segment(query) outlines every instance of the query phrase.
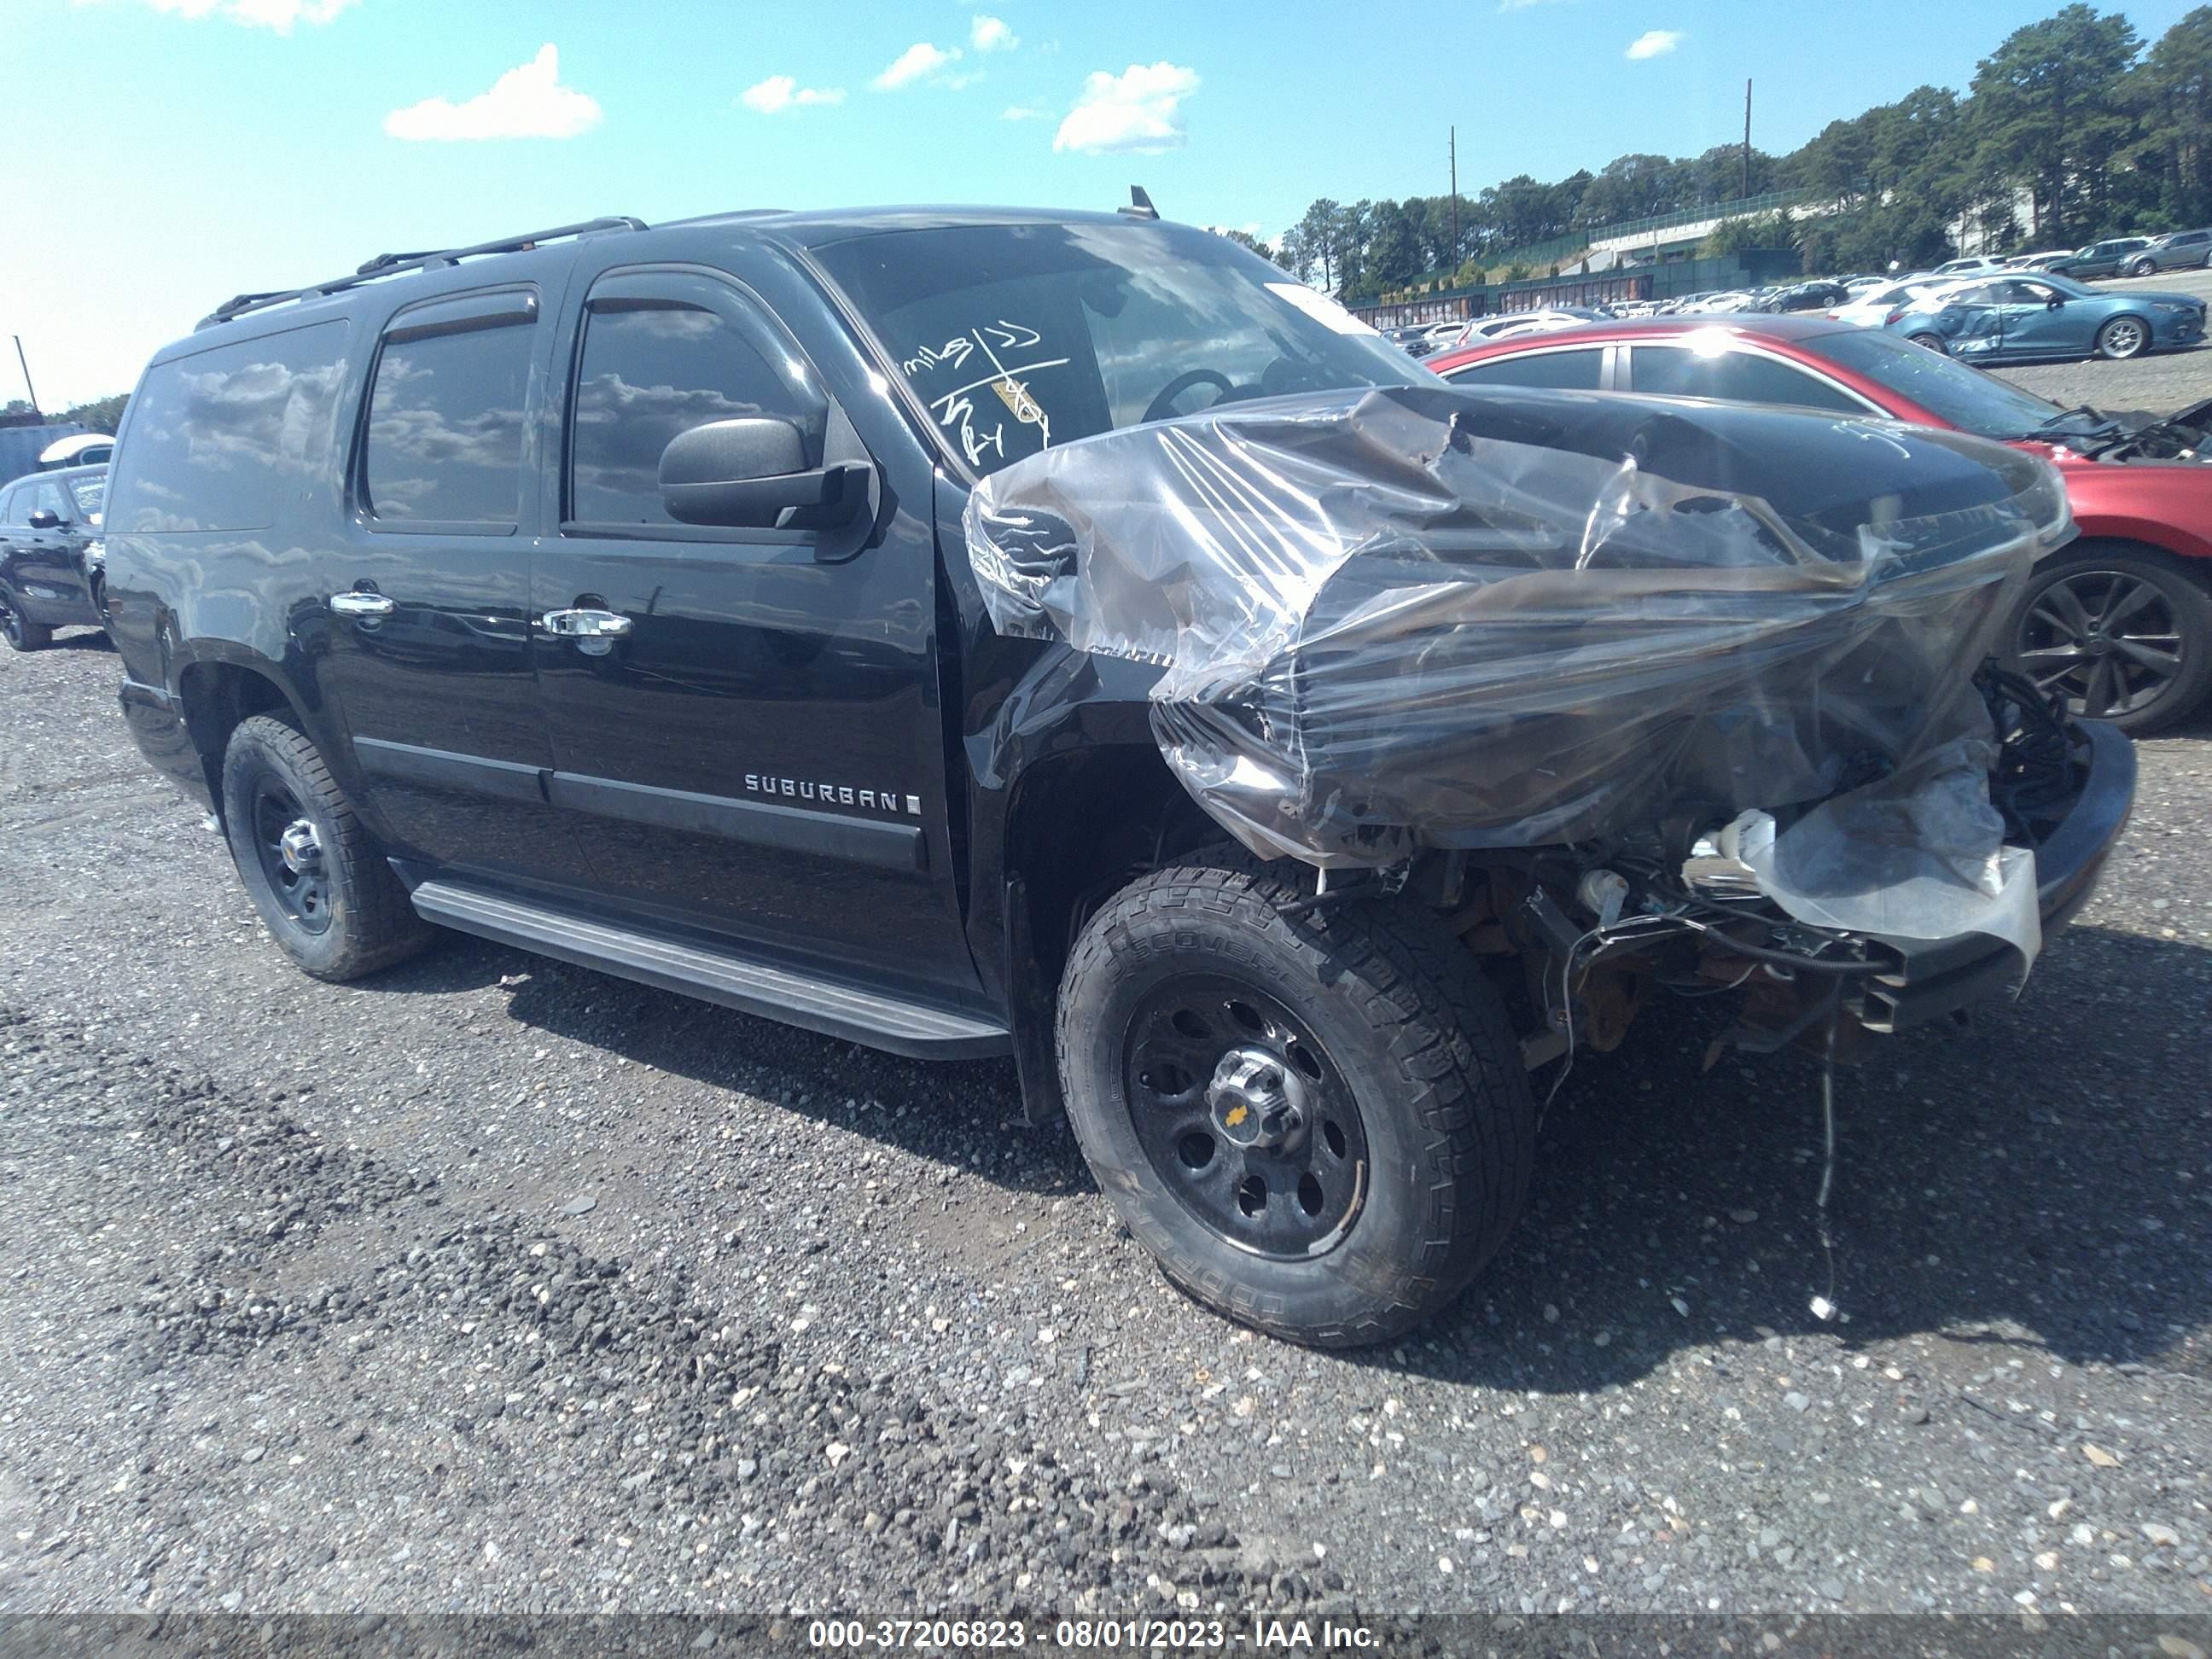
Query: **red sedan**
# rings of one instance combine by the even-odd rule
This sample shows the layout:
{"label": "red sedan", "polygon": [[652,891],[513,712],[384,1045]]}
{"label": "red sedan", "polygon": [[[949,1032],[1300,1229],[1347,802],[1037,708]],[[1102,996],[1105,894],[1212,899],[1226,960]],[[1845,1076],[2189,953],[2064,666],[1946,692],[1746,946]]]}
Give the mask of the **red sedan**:
{"label": "red sedan", "polygon": [[2061,408],[1984,372],[1884,333],[1811,317],[1744,315],[1598,323],[1441,354],[1428,366],[1455,383],[1623,392],[1791,404],[1856,416],[1879,416],[1978,434],[2051,456],[2063,474],[2081,536],[2038,569],[2011,626],[2011,647],[2021,666],[2045,689],[2063,691],[2075,711],[2142,735],[2185,716],[2212,685],[2212,403],[2163,421]]}

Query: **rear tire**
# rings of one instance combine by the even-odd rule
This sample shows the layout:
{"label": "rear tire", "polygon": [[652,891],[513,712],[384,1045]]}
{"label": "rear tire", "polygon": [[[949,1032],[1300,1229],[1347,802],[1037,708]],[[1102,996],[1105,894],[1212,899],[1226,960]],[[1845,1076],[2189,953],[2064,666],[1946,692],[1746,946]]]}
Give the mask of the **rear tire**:
{"label": "rear tire", "polygon": [[42,649],[52,643],[52,629],[50,626],[31,623],[23,615],[18,600],[3,590],[0,590],[0,636],[13,651],[27,652]]}
{"label": "rear tire", "polygon": [[225,831],[241,880],[275,942],[309,975],[334,982],[350,980],[395,964],[423,949],[434,933],[414,913],[406,891],[378,850],[312,742],[287,720],[265,714],[243,721],[229,738],[222,775]]}
{"label": "rear tire", "polygon": [[[1225,854],[1200,856],[1133,882],[1092,918],[1076,945],[1059,997],[1058,1052],[1071,1123],[1104,1194],[1174,1283],[1208,1307],[1279,1338],[1325,1347],[1389,1340],[1439,1311],[1498,1249],[1527,1198],[1535,1115],[1521,1052],[1498,996],[1460,944],[1416,911],[1358,901],[1302,915],[1284,914],[1302,892],[1285,878]],[[1276,1107],[1242,1109],[1252,1074]],[[1236,1139],[1275,1125],[1279,1139]]]}
{"label": "rear tire", "polygon": [[1942,356],[1948,356],[1948,346],[1942,336],[1932,332],[1922,332],[1908,336],[1910,343],[1924,348]]}
{"label": "rear tire", "polygon": [[2212,590],[2183,562],[2155,550],[2118,544],[2076,546],[2037,568],[2014,617],[2008,641],[2013,665],[2039,687],[2063,694],[2075,714],[2109,720],[2132,736],[2149,735],[2188,716],[2212,687]]}

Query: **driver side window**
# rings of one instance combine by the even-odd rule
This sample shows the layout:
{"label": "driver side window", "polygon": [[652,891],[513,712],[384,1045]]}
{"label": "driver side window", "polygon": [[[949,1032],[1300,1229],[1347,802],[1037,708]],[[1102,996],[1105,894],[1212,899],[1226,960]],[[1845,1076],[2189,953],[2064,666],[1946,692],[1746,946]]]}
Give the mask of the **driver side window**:
{"label": "driver side window", "polygon": [[827,404],[787,377],[738,324],[739,296],[715,292],[702,279],[672,276],[658,280],[629,276],[603,283],[588,301],[571,416],[566,520],[599,525],[665,526],[676,523],[665,510],[659,483],[659,458],[672,439],[696,427],[726,419],[769,416],[798,426],[811,465],[820,461]]}

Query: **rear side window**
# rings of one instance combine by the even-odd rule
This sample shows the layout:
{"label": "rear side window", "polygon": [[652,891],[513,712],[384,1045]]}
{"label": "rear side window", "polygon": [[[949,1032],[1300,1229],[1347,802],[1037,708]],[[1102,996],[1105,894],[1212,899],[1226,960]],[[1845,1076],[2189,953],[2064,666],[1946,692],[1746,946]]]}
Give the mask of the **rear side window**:
{"label": "rear side window", "polygon": [[362,480],[368,511],[377,521],[511,529],[519,519],[526,399],[534,337],[534,307],[511,299],[484,314],[447,317],[444,306],[428,320],[410,323],[404,313],[386,336],[377,365],[364,441]]}
{"label": "rear side window", "polygon": [[150,367],[131,403],[126,433],[111,468],[112,501],[106,520],[111,530],[143,533],[258,530],[274,524],[280,502],[332,467],[338,392],[345,373],[346,325],[330,321],[169,360]]}
{"label": "rear side window", "polygon": [[1708,355],[1681,348],[1637,345],[1631,351],[1632,380],[1634,392],[1647,394],[1707,398],[1735,402],[1788,404],[1855,415],[1869,413],[1858,400],[1801,370],[1753,353],[1740,351]]}
{"label": "rear side window", "polygon": [[744,301],[693,276],[656,275],[622,276],[602,284],[587,309],[572,422],[569,520],[587,524],[664,526],[674,523],[665,510],[658,481],[660,456],[672,439],[697,426],[729,419],[766,416],[787,420],[799,428],[809,457],[820,455],[826,414],[824,399],[799,386],[763,353],[768,331],[740,327]]}
{"label": "rear side window", "polygon": [[80,475],[68,482],[80,511],[80,515],[88,520],[96,520],[101,513],[106,483],[105,473]]}
{"label": "rear side window", "polygon": [[1457,385],[1503,386],[1554,389],[1598,390],[1601,383],[1601,352],[1595,349],[1533,353],[1477,362],[1448,374],[1445,378]]}

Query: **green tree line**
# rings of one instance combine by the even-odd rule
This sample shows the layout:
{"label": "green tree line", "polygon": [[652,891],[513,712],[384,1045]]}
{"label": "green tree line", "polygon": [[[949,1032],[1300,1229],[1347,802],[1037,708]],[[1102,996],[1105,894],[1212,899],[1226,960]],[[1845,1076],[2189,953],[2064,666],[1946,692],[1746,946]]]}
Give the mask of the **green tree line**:
{"label": "green tree line", "polygon": [[2212,5],[2192,9],[2148,46],[2124,14],[2073,3],[2008,34],[1978,66],[1965,94],[1930,85],[1828,126],[1796,151],[1779,156],[1729,143],[1685,159],[1639,152],[1547,184],[1523,173],[1475,193],[1350,203],[1319,199],[1283,234],[1274,255],[1285,268],[1358,304],[1448,272],[1462,282],[1499,276],[1498,262],[1516,249],[1601,227],[1788,188],[1807,191],[1805,207],[1838,204],[1838,212],[1804,213],[1784,222],[1811,270],[1881,270],[1892,259],[1920,267],[1954,252],[1951,228],[1965,221],[2001,251],[2081,245],[2105,234],[2212,225]]}
{"label": "green tree line", "polygon": [[58,410],[37,411],[26,398],[13,398],[0,406],[0,419],[27,418],[41,412],[46,420],[58,422],[75,422],[92,431],[112,434],[116,432],[129,395],[125,393],[118,393]]}

